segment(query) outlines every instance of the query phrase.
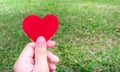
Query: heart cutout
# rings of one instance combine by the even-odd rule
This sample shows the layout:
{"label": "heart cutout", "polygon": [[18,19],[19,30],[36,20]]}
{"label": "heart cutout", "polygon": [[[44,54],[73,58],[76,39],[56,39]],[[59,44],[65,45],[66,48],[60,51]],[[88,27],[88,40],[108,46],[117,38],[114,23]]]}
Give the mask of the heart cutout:
{"label": "heart cutout", "polygon": [[54,35],[58,28],[58,18],[54,15],[50,14],[46,16],[43,18],[38,17],[40,16],[34,15],[30,15],[24,18],[23,22],[22,27],[24,31],[28,36],[30,38],[34,41],[36,42],[36,39],[40,36],[44,36],[47,42],[53,35]]}

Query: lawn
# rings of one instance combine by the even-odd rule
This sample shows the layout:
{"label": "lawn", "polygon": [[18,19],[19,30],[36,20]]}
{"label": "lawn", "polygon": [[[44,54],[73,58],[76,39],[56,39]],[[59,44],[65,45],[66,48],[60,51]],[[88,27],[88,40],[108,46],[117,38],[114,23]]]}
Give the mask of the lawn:
{"label": "lawn", "polygon": [[43,17],[46,15],[51,13],[56,15],[59,19],[59,28],[57,32],[52,39],[53,40],[57,42],[57,46],[53,49],[48,49],[51,51],[55,54],[61,59],[59,64],[57,64],[57,72],[119,72],[120,70],[120,0],[0,0],[0,52],[0,72],[10,72],[13,70],[13,66],[20,53],[26,44],[30,41],[23,31],[21,27],[22,22],[24,17],[31,14],[35,14],[39,16]]}

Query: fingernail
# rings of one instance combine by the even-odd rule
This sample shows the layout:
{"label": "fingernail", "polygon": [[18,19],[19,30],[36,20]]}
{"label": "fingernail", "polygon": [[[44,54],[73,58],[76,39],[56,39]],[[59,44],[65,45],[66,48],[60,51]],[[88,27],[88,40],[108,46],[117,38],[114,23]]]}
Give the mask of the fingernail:
{"label": "fingernail", "polygon": [[46,45],[46,41],[44,37],[43,36],[39,36],[41,37],[38,37],[36,42],[36,46],[41,46],[39,47],[44,46]]}

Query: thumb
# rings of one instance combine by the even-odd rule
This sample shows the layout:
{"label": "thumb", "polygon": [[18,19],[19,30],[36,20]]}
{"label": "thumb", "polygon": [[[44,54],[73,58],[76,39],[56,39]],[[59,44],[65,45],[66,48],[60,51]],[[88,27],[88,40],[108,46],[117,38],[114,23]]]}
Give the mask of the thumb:
{"label": "thumb", "polygon": [[47,57],[47,49],[46,42],[45,38],[41,36],[40,38],[39,36],[36,42],[35,49],[35,66],[33,70],[33,72],[49,72],[48,64]]}

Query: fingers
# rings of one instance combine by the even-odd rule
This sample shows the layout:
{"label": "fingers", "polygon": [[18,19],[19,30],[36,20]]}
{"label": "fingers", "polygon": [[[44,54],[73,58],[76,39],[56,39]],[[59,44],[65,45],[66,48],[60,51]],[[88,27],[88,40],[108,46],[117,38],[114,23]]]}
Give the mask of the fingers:
{"label": "fingers", "polygon": [[54,41],[49,41],[51,40],[47,41],[47,47],[50,48],[55,47],[56,46],[56,42]]}
{"label": "fingers", "polygon": [[34,55],[34,49],[35,43],[33,42],[29,43],[28,43],[23,50],[20,56],[20,58],[27,57],[28,57],[32,58]]}
{"label": "fingers", "polygon": [[20,56],[14,65],[14,71],[17,72],[28,72],[32,71],[32,69],[34,62],[33,58],[34,54],[34,47],[35,43],[34,42],[30,42],[32,43],[27,44],[21,53]]}
{"label": "fingers", "polygon": [[47,52],[46,41],[44,37],[39,37],[36,42],[35,47],[35,66],[33,72],[49,72],[48,64],[47,57]]}
{"label": "fingers", "polygon": [[[54,41],[49,40],[48,42],[47,40],[47,48],[51,48],[56,46],[56,42]],[[31,40],[32,42],[34,41],[32,40]]]}
{"label": "fingers", "polygon": [[38,60],[40,60],[45,59],[43,60],[48,60],[46,59],[47,57],[47,51],[46,42],[44,38],[45,37],[39,37],[36,42],[35,49],[35,57],[36,63],[42,62]]}
{"label": "fingers", "polygon": [[49,52],[48,50],[47,55],[49,62],[56,63],[58,63],[60,60],[58,57],[51,52]]}
{"label": "fingers", "polygon": [[55,72],[56,70],[56,65],[53,63],[49,63],[49,66],[50,72]]}
{"label": "fingers", "polygon": [[51,52],[48,51],[47,54],[49,66],[50,72],[55,72],[56,71],[56,67],[55,63],[58,63],[60,60],[58,57]]}

